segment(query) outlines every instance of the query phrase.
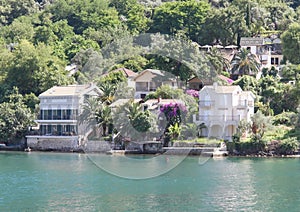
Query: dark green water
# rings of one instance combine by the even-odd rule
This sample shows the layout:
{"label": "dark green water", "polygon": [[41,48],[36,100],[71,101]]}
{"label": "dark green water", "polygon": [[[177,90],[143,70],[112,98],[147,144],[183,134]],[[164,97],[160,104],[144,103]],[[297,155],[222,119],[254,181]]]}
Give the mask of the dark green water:
{"label": "dark green water", "polygon": [[[43,153],[33,153],[0,152],[0,211],[300,211],[300,159],[266,159],[262,158],[252,159],[239,158],[211,159],[202,165],[198,164],[198,157],[188,157],[174,169],[158,177],[142,180],[125,179],[109,174],[98,167],[91,161],[89,156],[82,154]],[[92,155],[98,160],[113,160],[121,165],[124,156]],[[136,170],[131,168],[131,172],[138,173],[144,171],[137,166]],[[173,158],[169,156],[166,163],[172,162]],[[135,162],[140,163],[141,159]]]}

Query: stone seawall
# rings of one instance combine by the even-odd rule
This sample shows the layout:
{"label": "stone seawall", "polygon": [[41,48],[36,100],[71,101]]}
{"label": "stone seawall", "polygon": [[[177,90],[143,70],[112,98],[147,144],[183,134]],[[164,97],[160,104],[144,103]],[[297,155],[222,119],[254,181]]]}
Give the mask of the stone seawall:
{"label": "stone seawall", "polygon": [[[214,150],[214,147],[164,147],[163,150],[164,150],[164,154],[169,155],[201,155],[209,156],[213,155],[211,154]],[[208,153],[210,154],[207,154]]]}
{"label": "stone seawall", "polygon": [[42,137],[34,136],[27,136],[27,147],[28,147],[33,150],[42,151],[55,151],[72,152],[76,151],[83,152],[95,152],[104,153],[111,150],[111,146],[109,142],[103,141],[88,141],[84,144],[81,144],[77,136],[56,137],[46,136]]}
{"label": "stone seawall", "polygon": [[111,150],[111,144],[109,142],[105,141],[87,141],[87,142],[84,148],[84,152],[88,153],[89,152],[95,152],[102,153],[106,153],[106,152]]}
{"label": "stone seawall", "polygon": [[43,138],[31,137],[27,137],[27,147],[31,148],[32,150],[47,151],[78,151],[80,148],[78,141],[78,137],[73,136],[75,137],[56,138],[47,137]]}

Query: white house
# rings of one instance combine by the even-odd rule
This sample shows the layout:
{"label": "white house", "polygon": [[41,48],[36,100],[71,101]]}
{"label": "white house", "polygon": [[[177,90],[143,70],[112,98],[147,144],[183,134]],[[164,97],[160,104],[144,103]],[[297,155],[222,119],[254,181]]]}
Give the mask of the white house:
{"label": "white house", "polygon": [[255,97],[253,93],[249,91],[244,91],[238,86],[219,86],[215,82],[213,86],[204,86],[202,90],[199,93],[199,114],[194,115],[194,122],[198,125],[203,124],[207,127],[203,131],[203,136],[221,138],[230,140],[232,136],[236,133],[236,130],[241,120],[251,121],[249,120],[254,113],[254,103]]}
{"label": "white house", "polygon": [[82,107],[85,98],[92,96],[99,96],[101,92],[98,87],[92,84],[86,85],[55,86],[39,95],[40,103],[40,113],[38,118],[36,121],[39,127],[39,132],[35,135],[27,135],[27,145],[32,148],[43,147],[51,149],[68,148],[76,147],[76,145],[81,145],[90,131],[84,124],[80,124],[79,117],[82,111]]}
{"label": "white house", "polygon": [[148,93],[156,91],[157,88],[163,85],[169,85],[174,88],[177,88],[178,86],[176,78],[171,73],[158,70],[150,69],[146,69],[139,74],[134,78],[135,84],[135,94],[134,98],[141,98],[143,99]]}
{"label": "white house", "polygon": [[255,38],[247,37],[242,37],[240,42],[241,48],[245,48],[250,50],[251,53],[257,55],[262,65],[262,68],[271,68],[272,66],[276,67],[280,67],[283,56],[281,46],[281,40],[278,38],[270,39],[272,38],[265,38],[259,37]]}

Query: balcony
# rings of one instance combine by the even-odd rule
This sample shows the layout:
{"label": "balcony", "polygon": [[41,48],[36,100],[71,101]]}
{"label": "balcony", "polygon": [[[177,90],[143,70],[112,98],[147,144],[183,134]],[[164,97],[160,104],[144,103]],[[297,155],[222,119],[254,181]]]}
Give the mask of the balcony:
{"label": "balcony", "polygon": [[238,107],[253,107],[254,106],[254,102],[253,101],[243,100],[239,100],[238,105]]}
{"label": "balcony", "polygon": [[45,116],[47,115],[41,116],[43,115],[40,115],[36,118],[39,120],[76,120],[78,119],[78,115],[63,115],[61,116],[51,115]]}
{"label": "balcony", "polygon": [[205,100],[200,100],[199,102],[199,106],[202,107],[211,107],[215,105],[215,101]]}
{"label": "balcony", "polygon": [[234,125],[238,124],[240,120],[240,116],[238,115],[197,115],[195,116],[194,117],[194,122],[199,123],[205,123],[206,125],[217,124],[221,125],[226,124],[234,124]]}
{"label": "balcony", "polygon": [[136,92],[144,92],[157,91],[155,90],[163,84],[161,82],[157,83],[153,82],[136,82]]}

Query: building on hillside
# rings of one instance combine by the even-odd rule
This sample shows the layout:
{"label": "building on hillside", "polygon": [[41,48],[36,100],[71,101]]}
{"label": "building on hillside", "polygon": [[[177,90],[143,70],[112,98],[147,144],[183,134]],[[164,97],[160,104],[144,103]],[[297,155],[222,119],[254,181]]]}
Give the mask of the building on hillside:
{"label": "building on hillside", "polygon": [[93,96],[98,96],[102,94],[98,87],[92,84],[86,85],[55,86],[42,93],[39,95],[40,103],[40,113],[36,121],[40,130],[33,135],[27,135],[27,145],[31,148],[37,148],[54,149],[75,147],[78,145],[82,145],[91,131],[87,126],[80,121],[80,116],[83,110],[82,106],[86,98]]}
{"label": "building on hillside", "polygon": [[244,48],[249,49],[251,53],[257,55],[263,68],[271,68],[273,65],[276,69],[277,68],[281,65],[281,61],[283,60],[283,56],[282,52],[281,41],[279,38],[265,38],[259,37],[255,38],[247,37],[242,37],[240,43],[241,48]]}
{"label": "building on hillside", "polygon": [[232,136],[236,133],[237,128],[241,120],[245,120],[249,122],[251,119],[251,117],[254,113],[254,103],[255,97],[253,93],[249,91],[244,91],[238,86],[221,86],[215,83],[211,86],[204,86],[202,90],[199,93],[199,114],[194,115],[194,121],[198,126],[202,124],[203,128],[202,131],[202,135],[208,137],[213,137],[226,139],[231,140]]}
{"label": "building on hillside", "polygon": [[168,72],[163,71],[159,70],[150,69],[146,69],[140,73],[134,78],[135,84],[135,98],[145,98],[145,96],[151,92],[155,92],[157,88],[163,85],[169,85],[174,88],[177,88],[181,86],[177,84],[179,83],[178,82],[175,76]]}
{"label": "building on hillside", "polygon": [[[201,79],[198,77],[194,77],[188,80],[188,89],[191,89],[199,91],[200,90],[205,86],[208,85],[212,85],[213,83],[214,82],[210,79]],[[235,81],[223,75],[217,75],[216,79],[221,81],[225,83],[226,84],[230,85]]]}

